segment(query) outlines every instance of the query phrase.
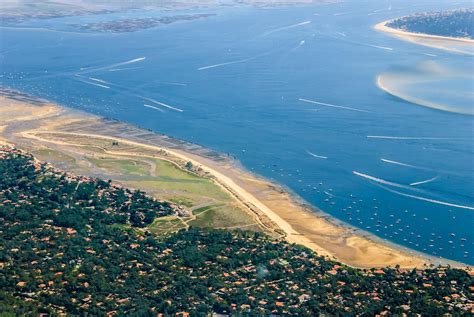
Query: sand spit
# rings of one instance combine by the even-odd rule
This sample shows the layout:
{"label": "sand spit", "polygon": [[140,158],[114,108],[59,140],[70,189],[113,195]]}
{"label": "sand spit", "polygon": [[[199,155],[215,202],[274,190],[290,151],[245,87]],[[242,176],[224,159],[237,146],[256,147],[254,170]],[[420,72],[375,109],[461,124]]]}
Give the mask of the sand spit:
{"label": "sand spit", "polygon": [[[454,108],[450,106],[424,99],[401,92],[400,90],[393,87],[393,83],[390,82],[390,78],[386,78],[386,75],[383,74],[376,77],[375,83],[380,89],[393,96],[401,99],[415,105],[422,106],[442,111],[457,113],[467,115],[474,115],[474,109],[470,109]],[[377,137],[382,138],[381,136],[367,136],[373,138]],[[440,138],[430,138],[433,139],[442,139]],[[428,137],[423,139],[429,139]]]}
{"label": "sand spit", "polygon": [[[121,151],[128,155],[143,156],[150,156],[175,162],[178,166],[190,161],[200,170],[203,177],[207,177],[227,191],[241,207],[247,211],[264,230],[275,236],[286,239],[290,242],[303,245],[321,254],[355,267],[378,267],[399,265],[404,268],[420,267],[431,264],[448,264],[461,267],[466,265],[442,259],[436,259],[387,243],[368,234],[339,222],[306,204],[303,200],[281,187],[247,171],[236,162],[225,156],[202,147],[155,133],[124,123],[95,116],[43,102],[36,102],[34,98],[27,98],[9,91],[2,90],[0,98],[0,141],[12,143],[27,150],[37,146],[52,147],[59,151],[63,148],[74,148],[77,154],[85,147],[94,147],[108,155]],[[112,142],[119,142],[120,148],[112,147]]]}
{"label": "sand spit", "polygon": [[409,32],[393,28],[386,26],[393,20],[389,20],[376,24],[374,27],[375,30],[386,33],[397,38],[417,44],[433,48],[440,49],[457,53],[470,55],[474,55],[474,40],[467,38],[458,38],[425,34],[419,33]]}

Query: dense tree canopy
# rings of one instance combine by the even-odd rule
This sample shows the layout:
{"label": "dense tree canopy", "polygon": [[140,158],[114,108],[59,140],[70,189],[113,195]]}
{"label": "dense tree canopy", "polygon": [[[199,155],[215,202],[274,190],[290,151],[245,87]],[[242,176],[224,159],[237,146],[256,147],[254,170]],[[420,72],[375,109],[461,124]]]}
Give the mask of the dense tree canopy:
{"label": "dense tree canopy", "polygon": [[405,312],[434,316],[449,312],[458,315],[469,315],[472,303],[473,278],[467,271],[448,268],[436,268],[421,270],[378,269],[359,270],[325,259],[302,247],[271,239],[264,234],[217,230],[205,231],[193,228],[165,237],[156,237],[145,229],[155,218],[175,212],[170,204],[154,200],[137,191],[133,192],[101,180],[69,175],[37,162],[30,156],[16,150],[5,148],[0,150],[0,313],[29,314],[66,312],[72,315],[156,315],[160,313],[168,315],[184,312],[202,316],[213,312],[226,314],[261,315],[271,314],[313,316],[319,313],[371,316],[383,312],[396,315]]}
{"label": "dense tree canopy", "polygon": [[474,39],[474,10],[470,9],[458,10],[444,12],[426,13],[409,16],[393,20],[388,25],[389,27],[396,28],[411,32],[442,36],[468,38]]}

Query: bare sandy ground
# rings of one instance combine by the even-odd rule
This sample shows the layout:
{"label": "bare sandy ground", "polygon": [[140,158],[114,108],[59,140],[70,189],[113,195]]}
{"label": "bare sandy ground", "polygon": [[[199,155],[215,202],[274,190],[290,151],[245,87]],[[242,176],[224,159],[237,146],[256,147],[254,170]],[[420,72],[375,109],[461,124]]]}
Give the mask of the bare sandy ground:
{"label": "bare sandy ground", "polygon": [[376,77],[376,85],[382,90],[391,95],[399,98],[414,104],[423,106],[434,109],[450,112],[458,113],[468,115],[474,115],[473,110],[455,109],[447,105],[419,98],[415,96],[400,92],[399,90],[393,88],[393,85],[390,84],[391,79],[383,74]]}
{"label": "bare sandy ground", "polygon": [[470,55],[474,55],[474,40],[466,38],[458,38],[425,34],[420,33],[408,32],[386,26],[392,21],[390,20],[376,24],[374,27],[375,30],[386,33],[397,38],[417,44],[453,52]]}
{"label": "bare sandy ground", "polygon": [[319,211],[312,208],[299,198],[281,187],[247,171],[236,162],[228,158],[204,148],[157,134],[123,123],[98,117],[49,104],[33,104],[34,99],[20,98],[11,93],[0,97],[0,142],[7,142],[26,149],[39,144],[60,148],[66,146],[95,146],[110,152],[112,141],[117,141],[124,150],[123,154],[146,155],[171,160],[182,166],[189,161],[201,171],[202,177],[209,177],[230,194],[264,228],[275,236],[283,237],[290,242],[306,246],[320,254],[355,267],[379,267],[399,265],[403,268],[410,268],[433,264],[448,264],[462,268],[466,265],[446,260],[430,258],[388,243],[336,221]]}

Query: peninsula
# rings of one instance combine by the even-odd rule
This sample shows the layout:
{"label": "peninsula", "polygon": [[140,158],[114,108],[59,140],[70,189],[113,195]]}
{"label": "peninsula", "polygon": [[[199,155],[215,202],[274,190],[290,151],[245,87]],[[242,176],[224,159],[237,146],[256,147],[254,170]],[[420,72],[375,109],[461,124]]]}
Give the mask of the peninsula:
{"label": "peninsula", "polygon": [[[68,173],[37,160],[29,154],[12,146],[0,145],[0,218],[1,222],[0,249],[0,312],[6,315],[23,313],[57,315],[171,315],[180,316],[217,314],[232,315],[296,315],[300,316],[362,314],[377,315],[414,313],[428,315],[447,313],[467,316],[471,307],[470,297],[473,281],[473,272],[445,267],[405,270],[399,268],[369,269],[355,269],[316,254],[304,247],[277,240],[259,232],[189,228],[171,234],[158,233],[155,229],[165,219],[172,217],[186,217],[177,206],[165,200],[157,200],[138,190],[131,190],[111,181]],[[57,139],[67,142],[69,134],[56,134],[49,142],[57,144]],[[112,146],[138,149],[138,144],[122,144],[116,138]],[[86,147],[84,139],[77,146]]]}
{"label": "peninsula", "polygon": [[474,19],[474,10],[470,9],[462,9],[442,12],[424,13],[393,19],[376,24],[374,27],[377,30],[407,41],[426,46],[450,51],[459,53],[472,55],[474,52],[474,31],[472,22]]}
{"label": "peninsula", "polygon": [[[167,199],[188,206],[191,218],[186,220],[171,218],[169,223],[163,223],[158,227],[167,232],[199,224],[214,228],[243,228],[265,232],[273,237],[285,238],[288,242],[303,245],[322,255],[356,267],[372,267],[399,266],[405,268],[421,267],[432,264],[450,264],[456,266],[464,266],[447,260],[431,258],[388,243],[341,223],[311,207],[299,198],[277,185],[250,173],[229,158],[201,147],[144,130],[128,124],[68,109],[16,92],[4,89],[0,101],[0,140],[8,144],[13,144],[31,152],[41,159],[55,164],[62,169],[90,176],[116,180],[125,185],[148,192],[161,199]],[[166,161],[185,171],[192,172],[199,181],[180,174],[175,170],[159,169]]]}

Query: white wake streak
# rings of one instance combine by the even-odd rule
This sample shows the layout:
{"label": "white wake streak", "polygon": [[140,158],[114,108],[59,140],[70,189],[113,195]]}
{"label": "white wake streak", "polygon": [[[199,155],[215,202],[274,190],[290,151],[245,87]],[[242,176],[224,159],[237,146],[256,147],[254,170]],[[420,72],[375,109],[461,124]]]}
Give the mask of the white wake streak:
{"label": "white wake streak", "polygon": [[260,36],[264,37],[274,33],[290,29],[301,26],[306,25],[311,23],[311,21],[305,21],[300,23],[299,23],[283,27],[282,27],[272,30],[265,32]]}
{"label": "white wake streak", "polygon": [[107,70],[116,68],[118,67],[136,63],[139,62],[140,62],[146,59],[146,57],[140,57],[131,60],[114,64],[97,68],[89,69],[86,70],[81,73],[83,74],[90,73]]}
{"label": "white wake streak", "polygon": [[340,16],[349,14],[352,12],[341,12],[337,13],[334,13],[333,16]]}
{"label": "white wake streak", "polygon": [[129,68],[125,67],[127,68],[116,68],[108,69],[109,72],[115,72],[124,71],[131,70],[140,69],[143,67],[127,67]]}
{"label": "white wake streak", "polygon": [[[447,202],[432,199],[428,198],[404,193],[384,187],[385,186],[379,186],[390,192],[395,193],[399,195],[415,199],[432,203],[442,205],[463,209],[474,210],[474,207],[467,206],[454,204]],[[353,171],[354,174],[361,177],[371,180],[377,183],[401,188],[410,189],[406,186],[388,181],[355,171]]]}
{"label": "white wake streak", "polygon": [[224,66],[234,64],[242,63],[251,61],[267,55],[271,54],[272,50],[268,52],[262,53],[255,56],[243,59],[235,60],[206,66],[200,67],[197,69],[198,71],[210,69]]}
{"label": "white wake streak", "polygon": [[89,77],[90,80],[98,82],[104,84],[108,84],[106,81],[99,79],[91,77]]}
{"label": "white wake streak", "polygon": [[325,194],[332,198],[336,197],[332,194],[326,191],[324,191]]}
{"label": "white wake streak", "polygon": [[110,89],[110,87],[102,84],[90,82],[83,80],[79,80],[79,81],[87,84],[96,86],[107,89]]}
{"label": "white wake streak", "polygon": [[329,157],[317,155],[309,151],[306,151],[308,154],[316,158],[321,159],[326,159]]}
{"label": "white wake streak", "polygon": [[170,82],[163,82],[163,84],[178,86],[182,86],[185,87],[189,85],[184,83]]}
{"label": "white wake streak", "polygon": [[416,190],[413,188],[411,188],[408,186],[392,182],[385,180],[369,175],[355,171],[352,173],[360,177],[365,178],[378,183],[395,187],[411,190],[417,191],[421,191],[420,190]]}
{"label": "white wake streak", "polygon": [[414,186],[428,183],[432,182],[438,179],[439,177],[440,176],[437,176],[433,177],[433,178],[422,181],[411,183],[410,182],[410,186]]}
{"label": "white wake streak", "polygon": [[381,157],[381,161],[392,164],[401,166],[413,168],[420,169],[425,169],[414,165],[404,163],[395,161],[382,158]]}
{"label": "white wake streak", "polygon": [[408,194],[404,193],[381,186],[381,187],[390,192],[395,193],[399,195],[415,199],[432,203],[451,207],[463,209],[474,210],[474,207],[467,206],[463,205],[454,204],[447,202],[436,200],[418,196]]}
{"label": "white wake streak", "polygon": [[220,67],[233,64],[242,63],[249,61],[255,58],[247,58],[245,59],[244,59],[232,61],[216,64],[211,65],[207,66],[205,66],[198,68],[199,71],[209,69]]}
{"label": "white wake streak", "polygon": [[402,140],[452,140],[452,138],[436,137],[408,137],[392,136],[388,136],[372,135],[368,135],[367,138],[383,139]]}
{"label": "white wake streak", "polygon": [[393,51],[393,48],[381,46],[370,44],[368,44],[368,46],[380,49],[386,50]]}
{"label": "white wake streak", "polygon": [[181,112],[185,111],[179,108],[169,105],[162,102],[160,102],[150,98],[140,97],[143,98],[143,99],[156,104],[166,108],[174,110],[175,111]]}
{"label": "white wake streak", "polygon": [[330,107],[343,109],[360,112],[370,113],[370,111],[354,108],[342,106],[326,103],[316,101],[302,98],[297,99],[300,101],[302,101],[308,103],[310,103]]}
{"label": "white wake streak", "polygon": [[164,112],[164,110],[160,108],[146,104],[144,104],[144,108],[145,107],[157,110],[161,112]]}

